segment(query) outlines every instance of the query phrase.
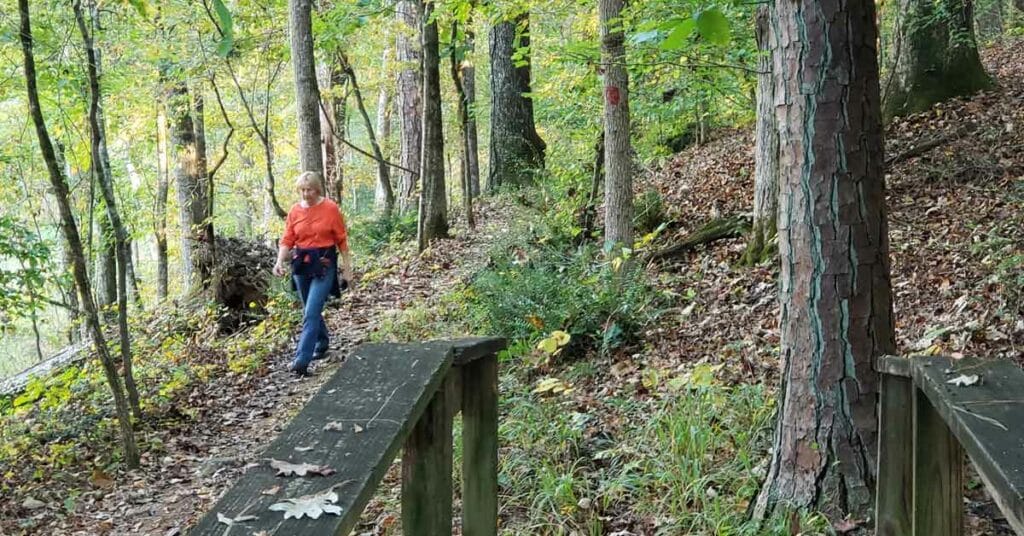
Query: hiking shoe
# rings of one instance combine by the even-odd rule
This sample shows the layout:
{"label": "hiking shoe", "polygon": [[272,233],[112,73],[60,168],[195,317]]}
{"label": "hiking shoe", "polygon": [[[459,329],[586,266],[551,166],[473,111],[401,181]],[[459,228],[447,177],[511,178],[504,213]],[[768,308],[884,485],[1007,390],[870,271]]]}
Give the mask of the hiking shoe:
{"label": "hiking shoe", "polygon": [[295,374],[300,377],[312,376],[309,371],[308,366],[298,366],[294,361],[288,366],[288,371]]}
{"label": "hiking shoe", "polygon": [[328,356],[329,352],[329,349],[326,349],[322,351],[315,351],[312,355],[312,360],[320,360],[324,359]]}

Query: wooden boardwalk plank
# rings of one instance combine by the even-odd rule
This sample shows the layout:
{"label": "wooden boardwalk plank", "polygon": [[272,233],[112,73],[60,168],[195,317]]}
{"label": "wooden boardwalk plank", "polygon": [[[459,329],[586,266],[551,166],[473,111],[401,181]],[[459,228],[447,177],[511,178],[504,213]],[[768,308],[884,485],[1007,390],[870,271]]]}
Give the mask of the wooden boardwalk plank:
{"label": "wooden boardwalk plank", "polygon": [[[1018,534],[1024,534],[1024,372],[1015,363],[1001,360],[977,360],[973,359],[953,360],[943,357],[913,358],[912,375],[915,383],[942,417],[967,453],[985,482],[989,491],[1011,525]],[[979,375],[980,381],[977,385],[959,386],[948,384],[949,380],[960,375]]]}
{"label": "wooden boardwalk plank", "polygon": [[[452,367],[454,352],[450,341],[406,345],[386,344],[364,345],[358,348],[263,453],[260,466],[249,470],[216,504],[189,534],[222,536],[227,526],[216,521],[218,512],[232,519],[244,515],[258,516],[257,520],[238,524],[229,532],[233,534],[251,534],[260,530],[297,536],[310,535],[348,535],[359,519],[362,511],[408,435]],[[342,516],[324,515],[318,519],[284,520],[282,513],[268,510],[269,506],[282,500],[321,492],[333,487],[338,495]],[[278,477],[268,463],[269,459],[329,466],[338,472],[328,477]],[[323,429],[330,422],[340,423],[342,431]],[[313,447],[308,452],[296,451],[298,447]]]}

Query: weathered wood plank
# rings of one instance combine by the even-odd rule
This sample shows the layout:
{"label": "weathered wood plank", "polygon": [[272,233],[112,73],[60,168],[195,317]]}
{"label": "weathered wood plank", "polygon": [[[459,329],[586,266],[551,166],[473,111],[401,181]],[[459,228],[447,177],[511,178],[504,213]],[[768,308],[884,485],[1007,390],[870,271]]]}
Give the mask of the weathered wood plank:
{"label": "weathered wood plank", "polygon": [[912,520],[913,435],[912,402],[915,390],[911,378],[883,374],[881,378],[878,458],[878,478],[876,494],[876,536],[906,536],[912,534]]}
{"label": "weathered wood plank", "polygon": [[892,375],[907,378],[911,377],[912,357],[902,356],[885,355],[877,358],[876,363],[876,369],[880,374]]}
{"label": "weathered wood plank", "polygon": [[[943,357],[914,358],[913,376],[914,381],[945,421],[971,459],[988,488],[990,493],[1010,524],[1018,534],[1024,534],[1024,372],[1015,363],[999,360],[951,359]],[[947,383],[951,378],[961,375],[979,375],[980,381],[976,385],[960,387]]]}
{"label": "weathered wood plank", "polygon": [[455,383],[454,375],[450,375],[448,381],[438,390],[406,440],[402,460],[402,515],[403,533],[409,536],[442,536],[451,534],[453,488],[452,484],[453,452],[452,423],[452,397]]}
{"label": "weathered wood plank", "polygon": [[498,373],[497,356],[491,355],[477,360],[462,367],[463,432],[462,489],[463,511],[463,535],[468,536],[493,536],[497,534],[498,450]]}
{"label": "weathered wood plank", "polygon": [[[234,527],[232,532],[251,534],[260,530],[293,536],[318,535],[348,535],[359,519],[362,511],[402,444],[451,369],[453,354],[451,343],[436,342],[409,345],[377,344],[360,346],[263,453],[260,467],[251,470],[225,494],[189,534],[196,535],[221,535],[227,527],[217,522],[217,512],[232,518],[245,514],[258,516],[257,520]],[[318,519],[284,520],[281,512],[268,511],[269,506],[284,499],[318,493],[335,485],[343,515],[323,515]],[[276,477],[266,459],[274,459],[330,466],[338,472],[328,477]],[[323,430],[327,422],[338,422],[344,430]],[[296,451],[300,447],[313,447],[309,452]],[[263,494],[279,488],[275,493]]]}
{"label": "weathered wood plank", "polygon": [[963,452],[941,416],[933,407],[924,394],[916,389],[913,398],[913,501],[912,534],[916,536],[960,536],[963,532]]}
{"label": "weathered wood plank", "polygon": [[454,365],[462,365],[483,357],[494,355],[507,347],[507,341],[505,338],[495,337],[473,337],[469,338],[455,339],[448,341],[453,347],[455,353],[454,360]]}

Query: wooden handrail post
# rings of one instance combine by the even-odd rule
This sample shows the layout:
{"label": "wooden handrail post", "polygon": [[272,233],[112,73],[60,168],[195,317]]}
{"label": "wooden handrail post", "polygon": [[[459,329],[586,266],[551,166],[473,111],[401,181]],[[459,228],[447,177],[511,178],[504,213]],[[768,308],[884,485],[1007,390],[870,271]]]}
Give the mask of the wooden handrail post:
{"label": "wooden handrail post", "polygon": [[912,404],[915,389],[911,378],[882,373],[879,408],[878,478],[876,496],[876,536],[907,536],[912,534],[912,516],[913,500],[912,493],[913,471],[913,433]]}
{"label": "wooden handrail post", "polygon": [[402,461],[402,517],[404,534],[411,536],[442,536],[451,534],[452,504],[452,414],[452,385],[454,374],[449,374],[445,381],[435,394],[405,442]]}
{"label": "wooden handrail post", "polygon": [[498,449],[498,371],[497,356],[492,354],[462,366],[463,448],[463,473],[462,488],[463,510],[463,535],[468,536],[493,536],[497,535]]}
{"label": "wooden handrail post", "polygon": [[917,536],[961,536],[963,532],[963,469],[964,455],[959,442],[925,395],[919,389],[915,389],[912,400],[913,416],[913,534]]}

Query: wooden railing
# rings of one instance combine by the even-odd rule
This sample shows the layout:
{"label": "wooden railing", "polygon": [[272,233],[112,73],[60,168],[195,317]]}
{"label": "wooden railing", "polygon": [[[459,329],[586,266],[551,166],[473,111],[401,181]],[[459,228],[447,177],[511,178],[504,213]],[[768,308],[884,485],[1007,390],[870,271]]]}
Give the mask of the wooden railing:
{"label": "wooden railing", "polygon": [[876,510],[876,534],[880,536],[958,536],[963,534],[963,496],[964,452],[968,455],[989,493],[1017,534],[1024,534],[1024,372],[1015,363],[998,360],[952,359],[944,357],[903,357],[884,356],[876,363],[882,375],[880,403],[879,459]]}
{"label": "wooden railing", "polygon": [[[497,464],[498,374],[496,354],[505,347],[504,339],[480,338],[412,344],[376,344],[360,346],[275,439],[247,473],[225,494],[188,534],[221,536],[236,530],[238,534],[349,535],[398,452],[402,447],[402,522],[404,535],[449,536],[452,530],[453,415],[462,410],[462,535],[494,536],[497,531]],[[281,511],[269,507],[302,498],[314,498],[330,510],[315,518],[285,519]],[[327,476],[277,476],[270,460],[315,466]]]}

